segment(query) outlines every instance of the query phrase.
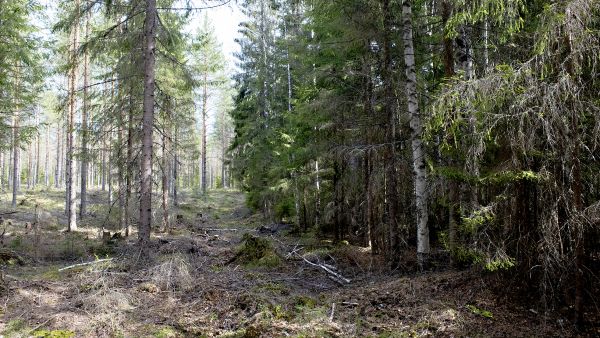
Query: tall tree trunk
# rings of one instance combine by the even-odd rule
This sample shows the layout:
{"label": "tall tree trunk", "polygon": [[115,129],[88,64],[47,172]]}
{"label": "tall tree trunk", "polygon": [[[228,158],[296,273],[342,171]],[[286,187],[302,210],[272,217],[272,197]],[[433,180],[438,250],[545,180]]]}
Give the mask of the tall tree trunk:
{"label": "tall tree trunk", "polygon": [[0,190],[2,190],[4,183],[4,176],[5,170],[4,172],[5,160],[5,156],[3,150],[0,150]]}
{"label": "tall tree trunk", "polygon": [[27,158],[28,156],[27,163],[27,189],[30,190],[32,186],[33,170],[33,151],[31,143],[29,146],[29,150],[27,152]]}
{"label": "tall tree trunk", "polygon": [[[574,220],[573,225],[574,229],[572,234],[574,243],[575,265],[575,299],[574,308],[576,317],[575,319],[577,327],[581,330],[584,324],[584,299],[585,275],[586,267],[584,266],[585,248],[585,234],[583,220]],[[580,133],[579,111],[575,108],[571,117],[572,141],[573,147],[571,163],[572,163],[570,187],[573,195],[572,200],[575,217],[584,218],[580,216],[584,210],[583,189],[580,149],[582,143],[582,139]],[[571,77],[576,78],[575,69],[572,56],[572,44],[573,38],[568,30],[566,42],[567,42],[567,50],[571,58],[568,58],[565,66],[567,72]],[[565,12],[568,22],[578,20],[572,12],[569,7]]]}
{"label": "tall tree trunk", "polygon": [[139,240],[143,247],[150,240],[152,209],[152,160],[154,113],[155,69],[155,59],[156,21],[157,17],[156,0],[146,0],[146,14],[144,26],[144,36],[145,40],[144,53],[144,82],[142,131],[143,135],[142,146],[141,173],[140,198]]}
{"label": "tall tree trunk", "polygon": [[[84,55],[83,76],[84,76],[83,91],[83,107],[81,121],[82,128],[81,135],[81,171],[80,212],[80,219],[87,213],[87,187],[89,158],[88,151],[88,128],[89,100],[89,92],[90,62],[88,50],[86,47]],[[85,41],[89,39],[90,30],[91,12],[89,9],[86,14],[85,27]]]}
{"label": "tall tree trunk", "polygon": [[18,99],[20,83],[20,76],[19,69],[17,66],[17,71],[15,81],[15,91],[14,101],[15,111],[13,115],[13,161],[12,182],[13,180],[12,189],[12,202],[11,204],[12,208],[16,208],[17,196],[19,188],[20,177],[19,162],[19,158],[20,144],[19,140],[20,136],[19,129],[19,117],[20,103]]}
{"label": "tall tree trunk", "polygon": [[208,85],[208,70],[206,70],[204,74],[203,92],[202,105],[202,139],[201,152],[202,156],[201,175],[201,186],[202,194],[206,195],[207,187],[207,113]]}
{"label": "tall tree trunk", "polygon": [[67,119],[66,158],[66,184],[67,188],[65,209],[68,223],[67,227],[68,231],[73,231],[77,229],[76,218],[76,196],[74,176],[74,127],[76,110],[75,101],[77,77],[77,67],[78,33],[80,5],[79,0],[75,0],[75,4],[76,20],[72,28],[71,62],[71,66],[69,74],[69,99]]}
{"label": "tall tree trunk", "polygon": [[125,236],[129,236],[130,232],[130,205],[133,181],[133,135],[134,131],[133,122],[133,116],[134,112],[133,107],[133,87],[130,87],[129,99],[128,116],[128,127],[127,144],[126,167],[126,188],[124,212],[125,214]]}
{"label": "tall tree trunk", "polygon": [[395,268],[399,260],[398,253],[399,231],[397,222],[398,208],[397,176],[396,169],[396,159],[395,144],[396,132],[395,128],[396,124],[395,97],[394,98],[391,46],[390,36],[392,28],[393,20],[392,13],[390,9],[390,0],[383,0],[384,30],[383,48],[384,56],[384,66],[382,80],[385,87],[385,102],[384,107],[387,121],[386,136],[386,141],[389,145],[386,150],[387,158],[386,157],[387,164],[386,197],[388,213],[389,257],[388,261],[391,263],[391,267]]}
{"label": "tall tree trunk", "polygon": [[63,136],[62,135],[62,129],[60,125],[60,122],[57,122],[57,129],[56,144],[57,142],[56,151],[56,165],[54,175],[54,184],[56,189],[58,189],[60,185],[61,159],[61,141]]}
{"label": "tall tree trunk", "polygon": [[[38,131],[36,135],[36,152],[34,160],[35,164],[34,171],[34,176],[32,184],[34,189],[39,182],[40,159],[40,152],[41,142],[39,130]],[[36,126],[39,126],[39,123],[40,119],[39,114],[36,114]]]}
{"label": "tall tree trunk", "polygon": [[403,37],[404,49],[404,57],[406,72],[406,91],[408,106],[408,111],[410,116],[411,142],[415,187],[417,234],[417,252],[418,260],[421,270],[426,267],[430,250],[428,222],[427,171],[425,160],[425,151],[422,139],[423,123],[419,107],[417,87],[417,80],[415,62],[415,51],[413,41],[412,14],[412,0],[404,0],[402,6]]}
{"label": "tall tree trunk", "polygon": [[[117,167],[118,193],[119,215],[119,230],[124,229],[125,225],[125,173],[124,171],[126,164],[125,158],[123,152],[124,126],[125,122],[125,114],[122,103],[121,105],[120,103],[118,119],[119,123],[117,134],[118,135],[117,146],[117,154],[118,158],[117,162],[118,168]],[[121,86],[118,86],[118,90],[121,91]]]}
{"label": "tall tree trunk", "polygon": [[[448,208],[448,218],[449,222],[448,227],[448,249],[451,255],[451,260],[454,255],[456,246],[457,236],[457,212],[456,207],[459,202],[458,187],[455,179],[450,178],[447,180],[448,188],[448,197],[449,201]],[[443,41],[443,52],[442,57],[444,68],[444,76],[449,79],[455,75],[454,66],[454,50],[452,40],[446,36],[448,31],[444,30]],[[441,5],[442,7],[442,25],[445,27],[452,14],[452,7],[448,0],[444,0]],[[449,165],[453,167],[457,167],[454,159],[450,157],[449,160]]]}
{"label": "tall tree trunk", "polygon": [[[163,132],[162,143],[162,200],[162,214],[163,212],[162,227],[163,231],[168,231],[170,226],[169,223],[169,163],[168,144],[169,140],[168,133],[168,129],[169,122],[165,120],[165,127]],[[170,113],[170,104],[167,100],[166,107],[166,111],[167,115],[166,119],[169,119]]]}
{"label": "tall tree trunk", "polygon": [[174,206],[178,206],[178,169],[179,165],[178,146],[178,129],[179,128],[175,127],[174,140],[173,150],[174,154],[173,167],[173,204]]}
{"label": "tall tree trunk", "polygon": [[316,192],[315,213],[315,225],[317,228],[320,226],[321,204],[321,189],[320,176],[319,171],[320,173],[319,163],[318,159],[316,160],[315,161],[315,182]]}

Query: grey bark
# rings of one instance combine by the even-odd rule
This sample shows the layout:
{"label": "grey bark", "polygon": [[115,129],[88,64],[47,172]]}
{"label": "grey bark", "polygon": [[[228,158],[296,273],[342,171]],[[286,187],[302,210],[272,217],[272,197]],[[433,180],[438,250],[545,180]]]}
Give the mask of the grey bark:
{"label": "grey bark", "polygon": [[[77,66],[76,64],[78,44],[78,24],[77,19],[73,26],[72,31],[71,60],[71,67],[69,73],[69,99],[67,119],[66,155],[66,184],[67,188],[65,209],[67,217],[67,227],[68,231],[73,231],[77,229],[76,216],[76,202],[75,204],[76,195],[74,177],[74,128],[76,108],[75,103],[77,76]],[[79,0],[76,0],[75,7],[77,18],[79,15]]]}
{"label": "grey bark", "polygon": [[[80,219],[87,213],[87,187],[89,159],[87,141],[88,143],[88,128],[89,100],[89,89],[88,91],[90,72],[89,67],[90,62],[88,50],[86,48],[84,55],[84,62],[83,73],[84,77],[83,90],[83,103],[82,118],[81,122],[82,126],[81,137],[81,151],[82,151],[80,172],[81,170],[80,210]],[[86,41],[89,39],[90,29],[91,11],[88,10],[86,15],[85,26],[85,37]]]}
{"label": "grey bark", "polygon": [[208,111],[207,107],[208,91],[208,69],[206,69],[204,75],[202,106],[202,124],[201,157],[202,155],[201,164],[201,186],[202,194],[206,195],[207,189],[207,115]]}
{"label": "grey bark", "polygon": [[144,91],[143,98],[142,147],[140,197],[139,241],[143,248],[150,239],[152,208],[152,157],[154,116],[155,66],[156,57],[155,51],[157,8],[156,7],[156,0],[146,0],[146,14],[144,26],[144,37],[145,41],[144,50]]}
{"label": "grey bark", "polygon": [[423,123],[418,101],[417,82],[415,63],[415,51],[413,41],[412,14],[412,0],[404,0],[402,6],[403,37],[404,49],[404,56],[406,76],[406,91],[408,107],[408,111],[410,116],[411,140],[415,186],[417,233],[417,253],[419,264],[422,269],[426,266],[430,250],[428,222],[427,170],[425,160],[425,152],[422,139],[423,127]]}

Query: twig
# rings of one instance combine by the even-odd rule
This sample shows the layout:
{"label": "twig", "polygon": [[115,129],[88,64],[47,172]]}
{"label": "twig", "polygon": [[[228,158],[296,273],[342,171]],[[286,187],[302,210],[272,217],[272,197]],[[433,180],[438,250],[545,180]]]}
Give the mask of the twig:
{"label": "twig", "polygon": [[204,230],[205,232],[210,231],[239,231],[239,229],[229,228],[207,228],[197,227],[196,229],[200,230]]}
{"label": "twig", "polygon": [[299,257],[300,257],[308,264],[322,269],[333,277],[335,277],[334,281],[335,280],[339,283],[343,285],[348,284],[352,281],[339,274],[333,271],[329,268],[321,264],[314,263],[310,261],[304,257],[296,253]]}
{"label": "twig", "polygon": [[0,216],[2,216],[14,214],[18,213],[18,211],[8,211],[10,212],[6,212],[0,213]]}
{"label": "twig", "polygon": [[113,261],[113,258],[109,258],[107,259],[102,259],[84,263],[81,263],[65,267],[62,268],[58,270],[59,272],[77,267],[85,266],[103,262]]}
{"label": "twig", "polygon": [[333,322],[334,312],[335,314],[335,308],[336,304],[334,303],[332,303],[331,312],[330,311],[329,321],[332,322]]}
{"label": "twig", "polygon": [[28,335],[29,334],[37,330],[47,324],[56,317],[57,317],[58,314],[52,315],[49,319],[33,328],[28,331]]}

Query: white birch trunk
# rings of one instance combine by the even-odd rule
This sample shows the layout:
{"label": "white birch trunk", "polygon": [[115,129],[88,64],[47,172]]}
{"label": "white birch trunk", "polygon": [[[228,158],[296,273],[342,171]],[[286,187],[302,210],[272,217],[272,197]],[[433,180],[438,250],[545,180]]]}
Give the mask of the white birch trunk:
{"label": "white birch trunk", "polygon": [[404,0],[402,8],[403,35],[404,49],[404,56],[406,71],[406,93],[410,118],[411,138],[411,143],[413,158],[413,166],[415,182],[415,190],[417,222],[417,252],[419,263],[422,269],[426,264],[430,251],[428,220],[427,172],[425,160],[425,152],[422,139],[423,127],[423,122],[419,109],[416,72],[415,63],[415,51],[413,43],[412,15],[411,0]]}

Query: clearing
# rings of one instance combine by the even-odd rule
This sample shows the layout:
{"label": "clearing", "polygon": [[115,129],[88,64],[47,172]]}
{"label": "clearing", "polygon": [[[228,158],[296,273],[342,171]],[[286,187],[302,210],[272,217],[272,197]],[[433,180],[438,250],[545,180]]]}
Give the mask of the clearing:
{"label": "clearing", "polygon": [[[90,216],[83,220],[81,230],[75,233],[64,233],[62,206],[63,192],[38,191],[23,195],[17,213],[4,215],[5,232],[2,237],[3,286],[1,304],[0,334],[9,337],[272,337],[277,336],[318,337],[519,336],[566,336],[574,335],[567,321],[517,304],[494,291],[494,277],[471,271],[444,270],[420,274],[386,271],[381,259],[364,248],[318,239],[314,233],[292,234],[288,226],[265,223],[245,207],[243,194],[232,191],[216,191],[203,198],[187,193],[178,207],[172,210],[174,222],[170,231],[155,234],[149,257],[142,257],[136,245],[136,234],[128,238],[103,238],[102,226],[110,229],[117,217],[109,212],[103,192],[92,192]],[[25,227],[35,220],[36,204],[40,227]],[[75,264],[96,261],[92,264],[70,267]]]}

